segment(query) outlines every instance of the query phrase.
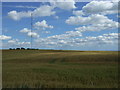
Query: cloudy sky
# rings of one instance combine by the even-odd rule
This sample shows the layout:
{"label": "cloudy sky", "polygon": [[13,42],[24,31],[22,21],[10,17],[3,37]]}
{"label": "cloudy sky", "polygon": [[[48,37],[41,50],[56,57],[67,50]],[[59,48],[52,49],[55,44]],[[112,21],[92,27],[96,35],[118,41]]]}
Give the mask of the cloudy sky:
{"label": "cloudy sky", "polygon": [[[0,38],[3,42],[3,48],[18,47],[30,47],[31,35],[32,37],[33,42],[32,46],[36,48],[45,49],[56,49],[77,50],[118,50],[118,18],[120,17],[118,14],[118,4],[117,2],[107,1],[101,1],[81,2],[75,2],[72,0],[70,0],[70,2],[31,2],[6,2],[2,3],[2,20],[2,35],[0,35]],[[31,13],[33,17],[32,24],[32,33],[31,30]]]}

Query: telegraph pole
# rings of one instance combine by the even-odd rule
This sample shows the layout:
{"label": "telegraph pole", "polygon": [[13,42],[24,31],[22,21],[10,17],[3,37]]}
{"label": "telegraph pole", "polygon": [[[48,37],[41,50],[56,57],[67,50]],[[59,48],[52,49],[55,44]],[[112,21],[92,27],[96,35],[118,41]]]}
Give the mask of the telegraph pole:
{"label": "telegraph pole", "polygon": [[32,35],[33,23],[33,14],[31,12],[31,50],[32,48]]}

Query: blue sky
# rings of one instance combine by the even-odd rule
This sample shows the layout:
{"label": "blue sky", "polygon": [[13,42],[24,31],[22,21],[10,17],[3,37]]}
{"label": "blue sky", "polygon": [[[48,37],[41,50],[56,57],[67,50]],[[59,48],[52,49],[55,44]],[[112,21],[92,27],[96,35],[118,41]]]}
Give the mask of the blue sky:
{"label": "blue sky", "polygon": [[[75,2],[71,0],[71,2],[44,2],[46,3],[40,2],[42,3],[35,2],[29,3],[31,2],[6,2],[2,3],[2,25],[3,23],[2,28],[3,28],[1,38],[3,41],[3,48],[7,48],[14,47],[12,48],[19,47],[30,47],[30,43],[31,35],[33,38],[33,47],[43,49],[52,49],[83,50],[117,50],[118,48],[118,22],[117,3],[112,1],[106,2],[101,1],[83,2]],[[31,19],[30,14],[33,13],[33,28],[31,33]]]}

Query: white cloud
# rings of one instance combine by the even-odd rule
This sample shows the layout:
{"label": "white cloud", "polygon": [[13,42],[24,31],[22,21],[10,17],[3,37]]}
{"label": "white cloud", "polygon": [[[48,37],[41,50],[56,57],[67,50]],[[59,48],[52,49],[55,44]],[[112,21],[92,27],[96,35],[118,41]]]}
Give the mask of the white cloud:
{"label": "white cloud", "polygon": [[[42,47],[45,48],[55,48],[60,49],[58,48],[63,48],[67,49],[65,48],[71,49],[76,47],[77,49],[81,47],[81,48],[85,47],[88,48],[86,47],[91,47],[93,51],[94,49],[93,47],[97,46],[98,47],[100,46],[101,48],[104,44],[104,46],[109,45],[109,46],[113,45],[117,46],[118,42],[118,33],[110,33],[97,36],[90,36],[79,38],[77,36],[72,38],[73,37],[68,37],[70,36],[68,35],[73,33],[73,31],[69,31],[64,34],[51,36],[50,36],[46,38],[37,38],[34,43],[34,46],[38,48],[39,48],[39,45],[42,49]],[[9,40],[8,42],[10,46],[14,45],[15,46],[19,46],[23,47],[22,46],[26,47],[26,46],[30,45],[30,42],[24,42],[26,41],[21,42],[17,39],[12,39],[14,40]]]}
{"label": "white cloud", "polygon": [[69,39],[75,37],[81,37],[82,35],[82,33],[78,31],[68,31],[64,34],[57,35],[46,37],[49,39],[66,39],[64,38]]}
{"label": "white cloud", "polygon": [[[86,25],[74,29],[77,31],[68,31],[62,34],[58,35],[49,36],[45,38],[43,38],[39,37],[37,30],[44,30],[40,33],[49,33],[49,31],[44,31],[46,29],[50,29],[54,28],[53,26],[48,24],[46,20],[40,21],[35,23],[34,26],[36,30],[33,31],[35,32],[31,32],[31,30],[27,28],[20,30],[21,33],[24,33],[29,36],[35,37],[38,39],[33,39],[37,42],[33,43],[38,47],[55,47],[77,47],[77,48],[82,46],[86,47],[90,46],[90,45],[94,47],[95,44],[99,46],[99,45],[103,45],[108,44],[108,45],[115,44],[117,45],[118,37],[118,33],[113,33],[105,34],[97,36],[94,36],[82,37],[82,32],[89,31],[95,31],[108,30],[116,28],[118,28],[118,22],[114,21],[106,16],[103,16],[107,14],[112,14],[117,12],[117,3],[110,2],[109,1],[107,6],[104,1],[92,1],[82,8],[82,10],[73,10],[73,14],[76,16],[73,16],[69,17],[66,21],[67,24],[72,25]],[[51,16],[52,14],[54,18],[58,19],[59,17],[55,15],[55,11],[53,11],[55,7],[57,7],[66,10],[76,9],[75,2],[72,0],[71,1],[71,2],[66,1],[64,2],[54,2],[50,4],[54,6],[44,5],[32,11],[28,11],[22,12],[12,11],[7,14],[14,20],[19,20],[22,18],[31,16],[31,13],[33,13],[34,17]],[[7,42],[12,44],[12,43],[20,45],[20,44],[24,44],[27,42],[23,42],[12,40],[10,40]],[[86,14],[90,14],[90,16],[83,16]],[[30,44],[29,41],[28,44]]]}
{"label": "white cloud", "polygon": [[55,9],[51,6],[47,5],[42,5],[44,6],[39,6],[41,7],[37,8],[33,11],[23,11],[25,12],[21,11],[22,12],[12,11],[8,12],[8,16],[12,19],[15,20],[19,20],[26,17],[31,17],[31,13],[32,13],[34,17],[41,17],[46,16],[50,16],[55,14],[55,11],[52,10]]}
{"label": "white cloud", "polygon": [[117,18],[120,18],[120,15],[117,15]]}
{"label": "white cloud", "polygon": [[67,31],[66,33],[71,37],[81,37],[82,35],[83,34],[79,31]]}
{"label": "white cloud", "polygon": [[43,33],[44,33],[48,34],[52,32],[48,31],[44,31]]}
{"label": "white cloud", "polygon": [[54,16],[55,19],[59,19],[59,16]]}
{"label": "white cloud", "polygon": [[[32,11],[24,11],[18,12],[14,10],[9,12],[8,11],[8,16],[12,19],[17,21],[18,20],[22,19],[23,18],[31,17],[31,13],[32,13],[34,17],[41,17],[54,15],[54,14],[57,12],[53,11],[55,7],[59,7],[59,8],[67,10],[73,9],[77,8],[75,7],[75,3],[74,0],[65,1],[63,0],[63,2],[55,2],[57,1],[51,2],[51,6],[47,5],[43,5],[37,8]],[[36,8],[34,7],[28,7],[27,5],[27,8]],[[21,7],[21,8],[24,6],[18,6],[16,7]]]}
{"label": "white cloud", "polygon": [[77,49],[81,47],[83,48],[84,47],[91,47],[92,49],[92,51],[95,47],[95,46],[99,47],[100,46],[101,48],[101,45],[105,45],[103,46],[109,45],[109,46],[113,45],[117,46],[118,40],[118,33],[107,33],[109,34],[105,34],[94,37],[95,36],[90,36],[82,38],[77,38],[79,37],[75,38],[64,38],[57,36],[53,36],[46,38],[38,38],[36,41],[36,45],[43,47],[49,48],[47,47],[53,48],[57,48],[55,47],[60,48],[61,46],[61,48],[65,47],[66,48],[68,47],[69,49],[74,48],[76,47]]}
{"label": "white cloud", "polygon": [[55,11],[53,11],[54,7],[52,6],[46,5],[42,5],[44,6],[40,6],[40,7],[36,9],[32,12],[34,16],[40,17],[45,16],[50,16],[55,14]]}
{"label": "white cloud", "polygon": [[59,2],[56,1],[50,2],[52,6],[57,7],[62,9],[67,10],[75,9],[76,8],[75,3],[75,1],[73,0],[68,0],[64,1],[66,0],[62,0]]}
{"label": "white cloud", "polygon": [[36,22],[34,25],[35,28],[41,30],[41,29],[44,30],[47,28],[52,29],[54,27],[50,25],[48,25],[46,20],[44,20],[40,22]]}
{"label": "white cloud", "polygon": [[84,38],[87,40],[87,43],[92,43],[93,45],[95,41],[95,44],[114,44],[118,43],[118,33],[108,33],[110,34],[105,34],[95,37],[88,37]]}
{"label": "white cloud", "polygon": [[[23,18],[31,17],[31,13],[32,13],[34,17],[41,17],[54,15],[56,12],[54,10],[55,7],[62,8],[60,9],[68,10],[75,9],[76,8],[75,3],[75,1],[74,0],[70,0],[66,1],[62,0],[62,2],[58,2],[54,1],[55,2],[50,2],[51,6],[49,5],[43,5],[39,7],[36,8],[36,7],[28,6],[16,6],[14,7],[22,8],[26,7],[27,8],[35,8],[33,11],[24,11],[18,12],[14,10],[9,12],[8,11],[8,16],[12,19],[17,21],[18,20],[22,19]],[[59,18],[57,17],[56,17],[57,19]]]}
{"label": "white cloud", "polygon": [[119,27],[119,23],[110,19],[106,16],[98,14],[92,14],[94,15],[90,15],[89,17],[75,16],[69,17],[66,21],[67,24],[74,25],[86,25],[88,26],[84,26],[76,28],[74,29],[77,30],[81,32],[90,31],[98,31],[110,29],[108,30],[112,29],[117,28]]}
{"label": "white cloud", "polygon": [[11,19],[16,20],[16,21],[22,19],[20,18],[31,17],[31,11],[25,12],[19,12],[15,11],[12,11],[8,12],[8,15]]}
{"label": "white cloud", "polygon": [[[27,47],[31,44],[29,43],[31,42],[23,41],[22,42],[17,39],[13,39],[8,41],[9,47],[14,47],[12,46],[17,47]],[[4,44],[4,43],[3,42],[3,44]]]}
{"label": "white cloud", "polygon": [[70,45],[69,41],[70,42],[72,38],[81,37],[82,35],[82,33],[78,31],[67,31],[65,34],[55,35],[44,38],[39,38],[34,41],[37,43],[36,46],[38,43],[38,47],[40,45],[42,47],[46,47],[49,48],[47,47],[52,48],[50,47],[54,48],[57,47],[70,46],[69,43]]}
{"label": "white cloud", "polygon": [[28,36],[32,37],[31,36],[35,38],[38,38],[39,37],[38,33],[34,32],[27,28],[25,28],[19,31],[22,33],[26,33]]}
{"label": "white cloud", "polygon": [[80,16],[85,15],[82,10],[75,10],[77,11],[73,11],[73,14],[77,16]]}
{"label": "white cloud", "polygon": [[31,32],[31,30],[27,28],[25,28],[19,31],[22,33],[26,33]]}
{"label": "white cloud", "polygon": [[118,13],[118,2],[106,1],[91,1],[91,2],[87,4],[87,5],[82,8],[83,12],[87,14],[98,14],[96,13],[103,14],[111,14]]}
{"label": "white cloud", "polygon": [[19,43],[17,42],[20,40],[16,39],[11,39],[13,40],[9,40],[8,43],[13,44]]}
{"label": "white cloud", "polygon": [[0,40],[7,40],[13,38],[11,36],[1,35],[0,36]]}
{"label": "white cloud", "polygon": [[[39,7],[31,6],[25,6],[19,5],[21,6],[15,6],[13,7],[22,8],[30,8],[35,9]],[[11,7],[12,7],[12,6],[11,5]]]}
{"label": "white cloud", "polygon": [[36,46],[38,43],[38,46],[41,45],[41,47],[48,47],[46,48],[51,47],[56,47],[61,46],[61,48],[64,44],[65,45],[69,46],[69,43],[66,42],[70,42],[72,38],[81,37],[82,35],[82,33],[78,31],[67,31],[67,32],[63,34],[50,36],[45,38],[38,38],[34,41],[37,43]]}
{"label": "white cloud", "polygon": [[69,17],[66,21],[67,24],[74,25],[83,25],[96,24],[105,24],[103,23],[112,24],[116,22],[112,20],[111,20],[107,17],[103,15],[98,14],[95,14],[91,15],[87,17],[77,16],[73,16]]}
{"label": "white cloud", "polygon": [[76,30],[81,31],[79,32],[92,31],[97,31],[106,30],[110,30],[116,28],[118,28],[118,23],[116,22],[108,24],[106,23],[102,24],[98,24],[89,26],[84,26],[76,28],[74,29]]}
{"label": "white cloud", "polygon": [[40,36],[35,32],[28,32],[28,34],[27,35],[31,37],[31,36],[35,38],[35,37],[38,38]]}
{"label": "white cloud", "polygon": [[34,9],[39,7],[31,6],[21,6],[23,5],[16,6],[8,5],[4,5],[1,7],[10,7],[23,8],[29,8],[27,9],[31,8]]}

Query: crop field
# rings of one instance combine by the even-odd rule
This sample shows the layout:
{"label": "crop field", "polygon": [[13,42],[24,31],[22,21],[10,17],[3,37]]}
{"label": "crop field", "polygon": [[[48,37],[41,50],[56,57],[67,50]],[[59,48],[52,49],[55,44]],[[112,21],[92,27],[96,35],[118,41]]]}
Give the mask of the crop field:
{"label": "crop field", "polygon": [[3,88],[117,88],[118,86],[118,52],[112,51],[77,51],[57,50],[3,50],[2,61],[2,73],[3,77],[2,78]]}

